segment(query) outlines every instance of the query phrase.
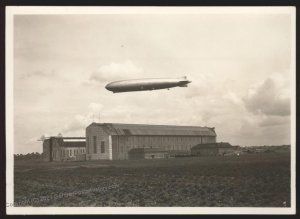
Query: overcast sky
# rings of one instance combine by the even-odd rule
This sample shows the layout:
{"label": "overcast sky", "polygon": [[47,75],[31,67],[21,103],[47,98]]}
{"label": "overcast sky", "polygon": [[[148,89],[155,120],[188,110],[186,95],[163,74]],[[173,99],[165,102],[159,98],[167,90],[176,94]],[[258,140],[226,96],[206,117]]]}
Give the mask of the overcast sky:
{"label": "overcast sky", "polygon": [[[42,135],[56,135],[61,132],[65,136],[85,136],[85,127],[94,121],[107,122],[207,126],[216,128],[217,140],[229,142],[234,145],[274,145],[290,143],[290,88],[291,56],[291,18],[289,14],[268,14],[264,13],[248,14],[192,14],[91,15],[15,15],[14,20],[14,129],[15,153],[42,152],[42,142],[35,141]],[[187,88],[175,88],[168,90],[120,93],[114,94],[104,88],[107,83],[116,80],[142,78],[172,78],[185,76],[192,81]]]}

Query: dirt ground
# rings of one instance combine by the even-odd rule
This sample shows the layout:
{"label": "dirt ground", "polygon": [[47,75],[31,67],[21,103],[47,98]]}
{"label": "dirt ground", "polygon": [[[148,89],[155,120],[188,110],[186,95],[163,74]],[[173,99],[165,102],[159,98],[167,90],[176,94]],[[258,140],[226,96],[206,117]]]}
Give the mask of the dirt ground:
{"label": "dirt ground", "polygon": [[259,153],[257,154],[247,154],[238,156],[216,157],[190,157],[155,160],[94,161],[58,163],[15,161],[14,182],[14,188],[15,206],[178,206],[201,207],[290,207],[290,153]]}

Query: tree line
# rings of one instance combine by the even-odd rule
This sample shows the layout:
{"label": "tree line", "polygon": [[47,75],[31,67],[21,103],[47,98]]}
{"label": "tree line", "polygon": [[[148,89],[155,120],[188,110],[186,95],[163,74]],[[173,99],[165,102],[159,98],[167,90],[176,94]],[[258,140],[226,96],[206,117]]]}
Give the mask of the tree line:
{"label": "tree line", "polygon": [[42,153],[34,152],[30,153],[24,154],[14,154],[14,159],[17,160],[42,160]]}

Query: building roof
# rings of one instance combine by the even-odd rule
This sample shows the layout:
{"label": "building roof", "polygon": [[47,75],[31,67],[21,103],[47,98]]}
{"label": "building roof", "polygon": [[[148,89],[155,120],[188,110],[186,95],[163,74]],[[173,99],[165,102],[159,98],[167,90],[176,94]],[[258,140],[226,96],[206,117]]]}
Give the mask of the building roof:
{"label": "building roof", "polygon": [[181,136],[216,136],[216,134],[214,128],[195,126],[186,126],[164,125],[158,125],[136,124],[132,124],[110,123],[93,123],[89,125],[92,126],[101,126],[105,132],[109,135],[165,135],[163,136],[168,135],[172,136],[176,135]]}
{"label": "building roof", "polygon": [[49,141],[50,138],[53,139],[55,139],[58,143],[60,146],[61,147],[86,147],[86,144],[85,137],[51,137],[48,139],[44,140],[47,141]]}
{"label": "building roof", "polygon": [[192,150],[195,149],[210,148],[236,148],[227,142],[221,142],[219,143],[212,143],[200,144],[196,145],[191,148]]}

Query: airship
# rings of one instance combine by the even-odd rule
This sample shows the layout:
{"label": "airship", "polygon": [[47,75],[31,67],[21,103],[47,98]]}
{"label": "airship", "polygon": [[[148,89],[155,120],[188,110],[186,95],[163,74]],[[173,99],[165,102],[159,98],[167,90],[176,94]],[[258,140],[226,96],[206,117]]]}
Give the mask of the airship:
{"label": "airship", "polygon": [[163,89],[167,89],[175,87],[187,87],[187,83],[188,84],[192,82],[188,80],[186,76],[179,78],[159,78],[137,79],[127,80],[115,81],[110,83],[105,86],[106,89],[113,92],[114,93],[126,92],[137,91],[149,91]]}

